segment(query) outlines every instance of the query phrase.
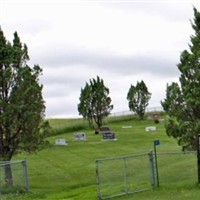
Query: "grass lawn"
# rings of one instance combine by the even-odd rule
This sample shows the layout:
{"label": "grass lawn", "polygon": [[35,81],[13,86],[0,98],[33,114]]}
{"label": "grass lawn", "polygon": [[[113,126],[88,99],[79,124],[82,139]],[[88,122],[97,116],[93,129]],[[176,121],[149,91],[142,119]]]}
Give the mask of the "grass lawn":
{"label": "grass lawn", "polygon": [[[11,199],[21,200],[28,199],[73,200],[93,200],[97,199],[96,188],[95,159],[128,155],[134,154],[147,153],[153,150],[153,142],[156,138],[160,140],[160,144],[157,148],[157,152],[168,152],[181,151],[181,147],[177,146],[176,141],[166,135],[163,124],[155,124],[151,121],[125,120],[127,121],[110,122],[109,125],[112,131],[116,133],[117,141],[101,142],[101,134],[95,135],[93,131],[88,129],[80,131],[86,133],[87,140],[83,141],[74,141],[73,136],[74,132],[65,133],[60,135],[54,136],[48,138],[52,145],[51,147],[32,155],[24,154],[17,155],[14,160],[26,158],[28,167],[29,190],[29,194],[9,195],[5,195],[1,197],[2,200]],[[160,187],[143,192],[112,198],[116,200],[130,200],[134,199],[141,200],[169,200],[199,200],[200,193],[200,189],[197,185],[196,162],[196,155],[192,155],[184,160],[172,156],[168,156],[171,160],[166,161],[164,156],[158,158],[164,161],[159,163],[160,183]],[[66,139],[68,145],[64,146],[58,146],[54,145],[55,139],[62,138]],[[145,132],[145,126],[156,126],[157,130],[153,132]],[[124,126],[132,126],[129,128],[121,128]],[[59,122],[54,123],[58,126]],[[62,120],[61,124],[66,122]],[[183,171],[180,176],[180,171]]]}

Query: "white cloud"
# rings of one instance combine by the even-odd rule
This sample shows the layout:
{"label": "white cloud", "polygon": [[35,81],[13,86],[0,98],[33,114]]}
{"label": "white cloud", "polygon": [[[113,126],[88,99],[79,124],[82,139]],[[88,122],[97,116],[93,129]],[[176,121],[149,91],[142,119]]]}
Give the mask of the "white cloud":
{"label": "white cloud", "polygon": [[166,84],[178,79],[179,74],[176,65],[179,61],[180,52],[188,47],[190,36],[193,32],[189,20],[193,18],[192,4],[200,8],[197,0],[183,1],[98,1],[36,0],[0,0],[0,23],[6,37],[12,41],[12,34],[16,29],[22,41],[28,45],[31,60],[30,64],[39,64],[43,69],[43,76],[40,78],[45,88],[43,92],[46,103],[46,117],[64,117],[78,116],[77,105],[79,100],[80,90],[90,78],[94,78],[98,75],[104,79],[105,84],[110,90],[110,94],[114,108],[113,112],[128,110],[126,95],[131,84],[136,84],[137,81],[144,80],[152,95],[150,106],[160,106],[160,101],[165,95]]}

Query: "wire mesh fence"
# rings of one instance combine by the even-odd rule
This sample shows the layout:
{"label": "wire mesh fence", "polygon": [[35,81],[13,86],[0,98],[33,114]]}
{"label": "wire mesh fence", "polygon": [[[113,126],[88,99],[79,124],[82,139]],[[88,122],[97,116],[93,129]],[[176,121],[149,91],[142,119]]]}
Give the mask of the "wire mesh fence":
{"label": "wire mesh fence", "polygon": [[184,187],[190,187],[196,184],[197,182],[197,156],[195,151],[190,151],[188,152],[182,152],[162,153],[158,153],[157,155],[158,161],[158,165],[159,181],[161,186],[167,188],[172,188],[177,187],[175,188]]}
{"label": "wire mesh fence", "polygon": [[[160,186],[168,188],[170,187],[174,188],[189,187],[197,183],[197,157],[196,152],[179,152],[161,153],[157,153],[158,173],[156,173],[155,160],[155,154],[151,152],[147,154],[134,155],[119,157],[102,159],[96,160],[96,177],[97,195],[98,199],[105,199],[113,197],[147,190],[152,188],[152,186],[156,186],[158,179]],[[156,177],[157,174],[160,177]]]}
{"label": "wire mesh fence", "polygon": [[[99,199],[104,199],[126,194],[128,194],[149,189],[151,188],[150,173],[148,154],[139,154],[135,155],[120,157],[106,159],[102,159],[96,160],[97,195]],[[142,167],[141,165],[142,162]]]}
{"label": "wire mesh fence", "polygon": [[27,169],[26,160],[22,160],[20,161],[10,161],[0,162],[0,193],[1,195],[11,193],[15,193],[28,192],[28,186]]}

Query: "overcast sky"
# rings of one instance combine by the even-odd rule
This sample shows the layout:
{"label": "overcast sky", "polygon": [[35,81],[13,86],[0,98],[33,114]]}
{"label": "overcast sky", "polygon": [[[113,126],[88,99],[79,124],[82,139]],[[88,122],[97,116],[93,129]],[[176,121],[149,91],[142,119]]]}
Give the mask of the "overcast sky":
{"label": "overcast sky", "polygon": [[90,79],[100,76],[104,81],[105,86],[109,88],[112,101],[114,108],[112,112],[128,111],[127,93],[131,85],[135,85],[139,81],[143,80],[152,94],[148,107],[160,107],[160,101],[165,98],[166,84],[174,81],[178,81],[179,76],[179,72],[176,66],[179,62],[180,54],[184,49],[188,49],[188,44],[193,33],[190,22],[193,18],[193,5],[200,11],[200,1],[196,0],[180,1],[176,0],[144,1],[113,1],[93,0],[88,1],[49,0],[0,0],[0,25],[6,38],[12,42],[14,32],[17,31],[20,37],[22,42],[27,44],[29,51],[30,60],[29,65],[39,64],[43,70],[43,74],[40,79],[44,87],[43,94],[46,104],[46,118],[78,117],[77,104],[79,103],[80,91]]}

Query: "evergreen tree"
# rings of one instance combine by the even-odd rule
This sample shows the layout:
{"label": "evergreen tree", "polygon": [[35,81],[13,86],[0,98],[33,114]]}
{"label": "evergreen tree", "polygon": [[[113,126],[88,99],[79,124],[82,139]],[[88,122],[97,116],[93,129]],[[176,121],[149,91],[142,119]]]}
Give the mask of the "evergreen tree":
{"label": "evergreen tree", "polygon": [[104,81],[97,76],[97,79],[90,79],[90,83],[86,83],[85,88],[81,89],[81,93],[80,98],[79,97],[80,102],[78,105],[78,110],[80,115],[81,115],[88,120],[91,127],[94,128],[94,123],[96,124],[99,129],[101,127],[103,122],[102,123],[103,118],[107,117],[110,113],[113,108],[113,105],[111,105],[111,98],[107,95],[109,95],[109,89],[104,85]]}
{"label": "evergreen tree", "polygon": [[174,82],[170,85],[167,85],[166,94],[166,98],[161,103],[169,118],[166,124],[166,131],[168,135],[173,137],[177,139],[179,145],[183,146],[183,148],[190,149],[196,149],[197,141],[197,136],[200,132],[200,44],[200,14],[194,6],[194,19],[192,23],[191,23],[194,30],[194,35],[191,36],[191,43],[189,46],[189,50],[185,50],[181,53],[180,58],[180,62],[177,66],[180,72],[179,83]]}
{"label": "evergreen tree", "polygon": [[[29,58],[27,46],[22,44],[16,31],[14,34],[13,44],[7,41],[0,27],[0,161],[10,161],[14,155],[20,151],[25,151],[32,152],[37,150],[39,146],[44,144],[44,128],[42,123],[45,109],[44,102],[42,95],[42,85],[39,84],[39,76],[43,70],[37,65],[32,68],[27,65],[27,62]],[[12,174],[9,165],[5,170],[5,178],[8,184],[12,184]],[[40,129],[41,125],[43,129]]]}
{"label": "evergreen tree", "polygon": [[130,87],[127,95],[127,99],[129,104],[129,109],[134,112],[138,115],[140,119],[143,119],[144,117],[145,112],[146,108],[151,97],[151,93],[149,92],[147,87],[143,80],[141,82],[137,82],[136,86],[131,85],[131,87]]}
{"label": "evergreen tree", "polygon": [[79,114],[83,116],[83,118],[87,119],[90,127],[93,128],[94,126],[93,119],[92,115],[93,116],[91,107],[92,97],[92,92],[91,87],[87,82],[84,88],[81,88],[81,92],[80,99],[79,97],[80,103],[78,104],[78,108]]}

